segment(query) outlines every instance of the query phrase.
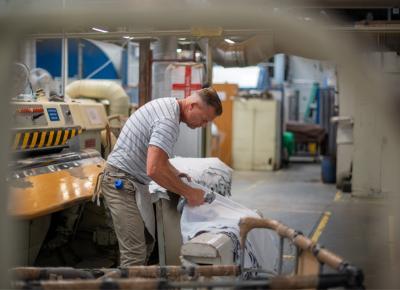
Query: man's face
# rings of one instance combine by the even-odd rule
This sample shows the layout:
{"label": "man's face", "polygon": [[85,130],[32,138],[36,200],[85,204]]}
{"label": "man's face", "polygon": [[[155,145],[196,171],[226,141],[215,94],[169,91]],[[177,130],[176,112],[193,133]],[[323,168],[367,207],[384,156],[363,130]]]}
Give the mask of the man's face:
{"label": "man's face", "polygon": [[189,109],[187,116],[186,124],[192,129],[198,128],[201,127],[206,127],[207,123],[212,121],[216,116],[215,114],[215,110],[213,107],[206,104],[200,100],[198,101],[190,104]]}

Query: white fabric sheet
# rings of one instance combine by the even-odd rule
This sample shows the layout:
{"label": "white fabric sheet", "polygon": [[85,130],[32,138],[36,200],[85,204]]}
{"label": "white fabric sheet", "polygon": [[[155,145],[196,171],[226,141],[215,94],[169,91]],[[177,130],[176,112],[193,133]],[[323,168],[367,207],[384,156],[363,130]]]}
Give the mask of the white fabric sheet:
{"label": "white fabric sheet", "polygon": [[[240,218],[249,216],[254,217],[260,217],[257,213],[243,206],[224,196],[216,195],[216,199],[210,204],[205,204],[198,207],[193,207],[185,206],[182,213],[181,222],[181,231],[184,244],[185,243],[199,234],[204,232],[221,233],[227,234],[233,241],[235,262],[239,264],[239,227],[238,225]],[[278,260],[278,239],[276,233],[270,230],[260,229],[256,229],[249,232],[246,244],[245,261],[245,268],[261,268],[271,273],[276,273],[276,268]],[[201,188],[206,191],[208,189],[198,184],[190,183],[191,186]]]}
{"label": "white fabric sheet", "polygon": [[[206,187],[223,196],[227,196],[231,195],[231,188],[232,174],[233,170],[223,162],[217,158],[190,158],[176,157],[169,160],[173,166],[181,172],[189,175],[193,181]],[[166,189],[165,189],[153,181],[152,180],[149,187],[151,195],[154,203],[159,197],[166,198]]]}

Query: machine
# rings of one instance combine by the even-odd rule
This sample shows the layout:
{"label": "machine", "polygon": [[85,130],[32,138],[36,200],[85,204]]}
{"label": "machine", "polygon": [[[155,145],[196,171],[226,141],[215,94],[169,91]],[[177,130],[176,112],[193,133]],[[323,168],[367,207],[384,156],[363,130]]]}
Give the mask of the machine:
{"label": "machine", "polygon": [[[168,192],[154,182],[150,184],[150,192],[159,198],[154,198],[155,202],[157,229],[157,235],[159,258],[160,265],[200,264],[217,265],[221,265],[234,264],[233,249],[232,241],[227,235],[216,233],[206,233],[200,234],[191,240],[185,243],[182,240],[181,218],[182,208],[183,204],[178,195]],[[191,158],[177,157],[169,160],[180,172],[184,172],[190,175],[192,180],[210,189],[210,192],[224,196],[229,196],[231,191],[232,169],[217,158]]]}
{"label": "machine", "polygon": [[12,159],[9,165],[9,173],[8,180],[10,185],[8,207],[9,214],[20,228],[21,237],[19,265],[37,265],[39,252],[44,249],[55,250],[70,240],[76,233],[78,223],[82,220],[86,201],[92,198],[97,177],[104,164],[104,159],[100,156],[101,146],[101,132],[107,124],[107,118],[103,104],[88,104],[78,103],[22,101],[24,102],[13,102],[10,107],[13,113],[12,144],[11,143]]}

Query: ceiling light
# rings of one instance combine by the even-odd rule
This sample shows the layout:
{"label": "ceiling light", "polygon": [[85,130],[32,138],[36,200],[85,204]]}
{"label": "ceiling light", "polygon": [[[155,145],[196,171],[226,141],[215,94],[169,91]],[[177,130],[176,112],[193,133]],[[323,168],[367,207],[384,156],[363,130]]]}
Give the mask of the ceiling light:
{"label": "ceiling light", "polygon": [[226,38],[225,37],[224,41],[230,44],[235,44],[235,42],[233,40]]}
{"label": "ceiling light", "polygon": [[182,51],[183,50],[179,48],[177,49],[176,50],[177,53],[181,53]]}
{"label": "ceiling light", "polygon": [[179,41],[185,41],[187,39],[185,38],[178,38]]}
{"label": "ceiling light", "polygon": [[123,38],[131,40],[132,39],[134,39],[134,37],[128,36],[123,36]]}
{"label": "ceiling light", "polygon": [[108,31],[106,30],[94,27],[92,27],[92,30],[104,33],[108,33]]}

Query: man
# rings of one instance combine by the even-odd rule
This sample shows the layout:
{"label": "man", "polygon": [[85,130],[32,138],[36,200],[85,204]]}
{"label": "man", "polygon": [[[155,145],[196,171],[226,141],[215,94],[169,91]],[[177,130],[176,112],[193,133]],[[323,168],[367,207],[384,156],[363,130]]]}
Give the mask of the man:
{"label": "man", "polygon": [[173,156],[173,148],[178,138],[180,122],[186,123],[192,129],[205,126],[217,116],[222,114],[222,107],[221,102],[215,90],[211,88],[206,88],[198,91],[186,98],[177,100],[173,98],[162,98],[151,101],[140,108],[130,117],[124,126],[113,150],[108,158],[101,184],[101,188],[106,204],[110,211],[119,245],[121,266],[144,265],[152,251],[154,243],[154,216],[148,188],[149,181],[153,180],[161,186],[186,198],[189,206],[198,206],[204,203],[204,194],[202,190],[190,187],[180,179],[187,174],[181,173],[167,160]]}

